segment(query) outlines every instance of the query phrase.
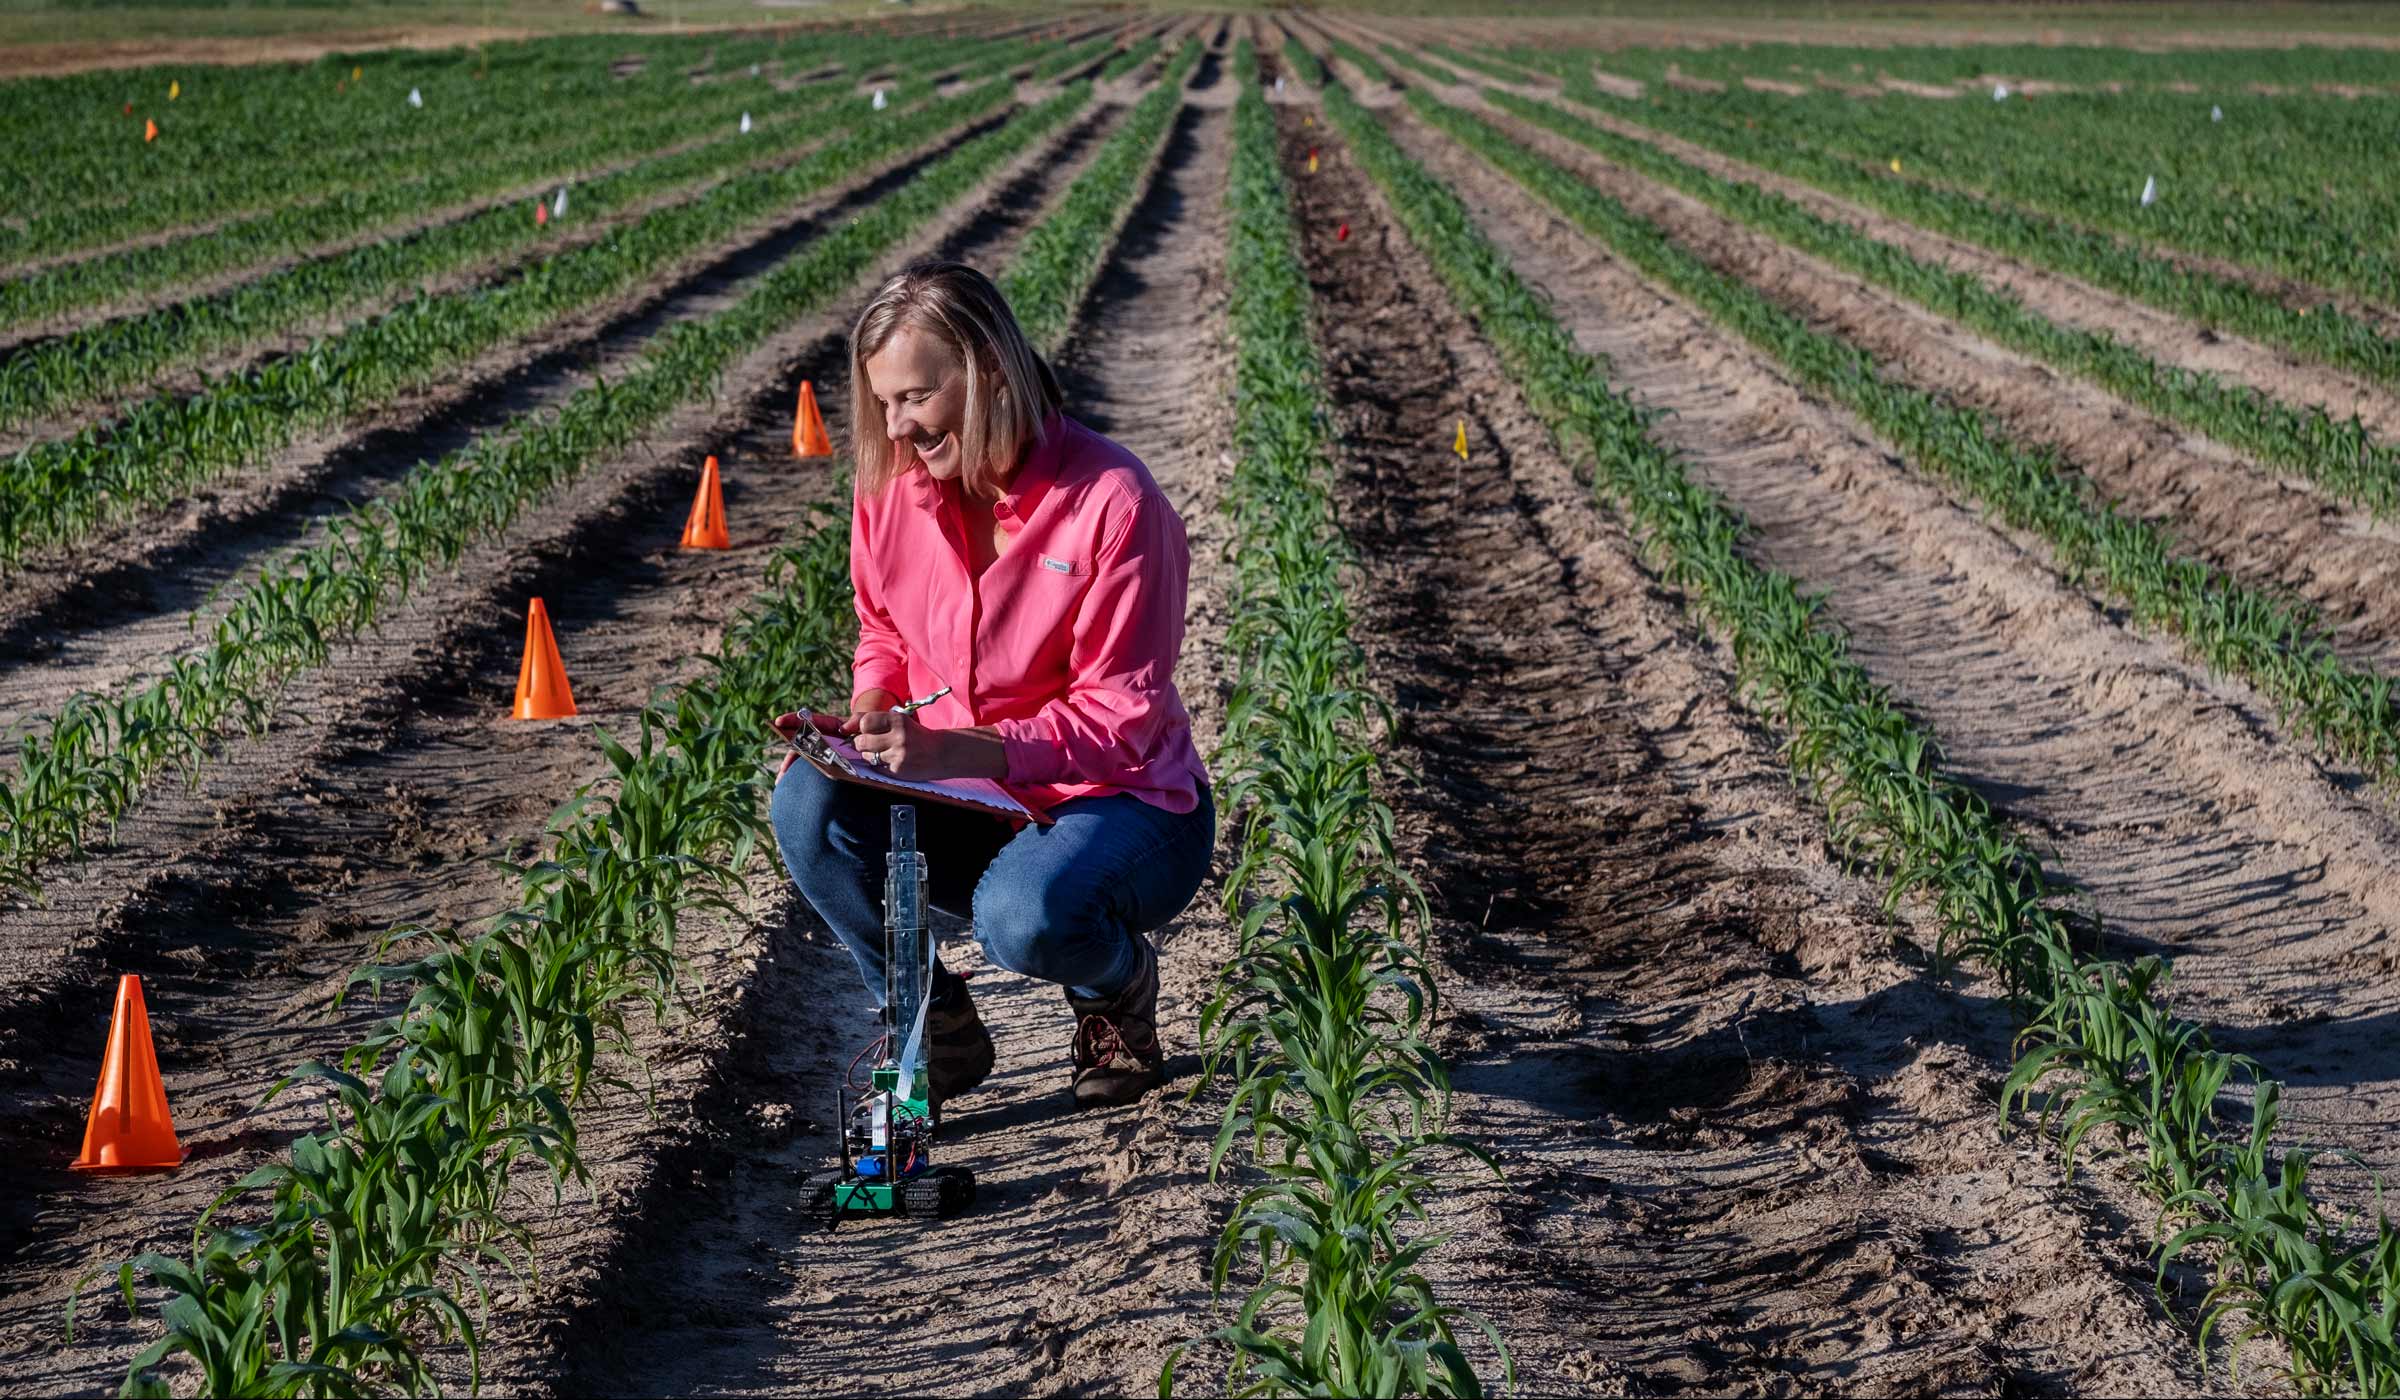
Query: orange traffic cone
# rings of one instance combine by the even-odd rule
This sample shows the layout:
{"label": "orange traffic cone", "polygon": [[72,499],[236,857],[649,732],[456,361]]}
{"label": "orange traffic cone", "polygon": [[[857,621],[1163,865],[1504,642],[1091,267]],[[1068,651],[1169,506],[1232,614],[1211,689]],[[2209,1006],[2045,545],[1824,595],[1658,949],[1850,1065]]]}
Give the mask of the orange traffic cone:
{"label": "orange traffic cone", "polygon": [[832,449],[810,382],[803,380],[799,387],[793,435],[793,449],[795,458],[831,457]]}
{"label": "orange traffic cone", "polygon": [[699,487],[681,541],[682,547],[693,549],[726,549],[731,547],[723,504],[718,460],[713,455],[707,457]]}
{"label": "orange traffic cone", "polygon": [[154,119],[146,119],[145,141],[146,143],[155,141],[161,132]]}
{"label": "orange traffic cone", "polygon": [[79,1171],[108,1172],[174,1168],[183,1161],[155,1054],[139,976],[127,974],[120,977],[111,1029],[80,1155],[70,1166]]}
{"label": "orange traffic cone", "polygon": [[578,713],[543,601],[534,597],[529,608],[526,637],[513,714],[516,719],[552,719],[573,717]]}

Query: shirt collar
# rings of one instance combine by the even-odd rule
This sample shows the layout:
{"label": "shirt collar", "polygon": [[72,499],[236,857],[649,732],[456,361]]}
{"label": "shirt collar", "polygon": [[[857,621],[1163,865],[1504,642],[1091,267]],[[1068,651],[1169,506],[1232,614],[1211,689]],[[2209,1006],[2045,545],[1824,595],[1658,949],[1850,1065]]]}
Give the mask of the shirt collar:
{"label": "shirt collar", "polygon": [[1064,453],[1065,423],[1063,414],[1053,411],[1042,421],[1037,439],[995,503],[994,517],[1012,532],[1033,515],[1056,480]]}
{"label": "shirt collar", "polygon": [[[1012,532],[1035,512],[1057,478],[1065,449],[1066,423],[1063,413],[1053,411],[1043,420],[1037,440],[995,503],[994,517]],[[902,478],[920,506],[930,509],[945,498],[945,488],[921,468],[913,469]]]}

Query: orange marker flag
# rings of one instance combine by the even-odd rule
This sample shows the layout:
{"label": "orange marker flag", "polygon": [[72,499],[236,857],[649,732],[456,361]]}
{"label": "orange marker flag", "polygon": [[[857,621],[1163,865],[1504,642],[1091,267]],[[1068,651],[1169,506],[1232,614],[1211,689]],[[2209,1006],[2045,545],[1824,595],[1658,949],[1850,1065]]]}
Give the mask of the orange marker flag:
{"label": "orange marker flag", "polygon": [[1315,148],[1311,148],[1308,156],[1307,169],[1310,174],[1317,173],[1319,166],[1319,154]]}
{"label": "orange marker flag", "polygon": [[160,130],[154,119],[146,119],[145,138],[145,143],[154,142],[160,134]]}
{"label": "orange marker flag", "polygon": [[549,215],[548,204],[538,199],[535,202],[535,210],[534,223],[537,228],[546,225]]}
{"label": "orange marker flag", "polygon": [[793,451],[796,458],[831,457],[832,449],[810,382],[803,379],[799,387],[793,436]]}
{"label": "orange marker flag", "polygon": [[712,455],[706,458],[701,480],[681,541],[681,547],[689,549],[727,549],[731,547],[722,497],[720,472],[717,458]]}
{"label": "orange marker flag", "polygon": [[530,602],[525,645],[516,694],[514,717],[520,719],[550,719],[575,717],[577,710],[543,600],[537,597]]}
{"label": "orange marker flag", "polygon": [[120,977],[110,1033],[80,1155],[70,1166],[79,1171],[108,1172],[174,1168],[185,1158],[175,1134],[152,1040],[139,976],[127,974]]}

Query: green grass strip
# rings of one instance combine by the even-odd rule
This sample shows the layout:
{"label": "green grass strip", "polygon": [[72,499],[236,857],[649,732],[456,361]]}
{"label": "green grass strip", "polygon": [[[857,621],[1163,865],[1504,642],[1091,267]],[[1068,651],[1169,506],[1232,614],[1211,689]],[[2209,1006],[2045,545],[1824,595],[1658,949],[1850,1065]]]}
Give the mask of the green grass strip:
{"label": "green grass strip", "polygon": [[39,865],[59,855],[80,855],[88,832],[114,823],[138,798],[146,782],[170,764],[197,765],[222,728],[237,720],[259,725],[272,711],[271,696],[290,675],[325,662],[334,642],[373,625],[431,570],[452,565],[472,543],[501,536],[524,510],[578,477],[587,466],[633,444],[677,407],[710,394],[727,365],[793,319],[826,306],[900,240],[1087,103],[1091,88],[1081,82],[949,153],[902,187],[764,276],[735,305],[710,318],[680,323],[657,336],[658,348],[621,381],[593,383],[550,413],[513,420],[449,456],[414,468],[392,491],[327,524],[324,542],[287,556],[231,601],[204,647],[171,661],[164,675],[121,696],[78,695],[21,744],[14,783],[0,779],[0,887],[39,894]]}
{"label": "green grass strip", "polygon": [[2276,705],[2281,721],[2384,782],[2400,776],[2400,718],[2392,678],[2350,666],[2333,651],[2321,621],[2308,605],[2241,582],[2203,561],[2179,555],[2165,530],[2119,511],[2084,477],[2050,452],[2023,448],[1983,414],[1888,378],[1869,355],[1837,337],[1821,333],[1741,280],[1719,273],[1647,221],[1481,119],[1414,89],[1407,96],[1413,110],[1478,153],[1616,252],[1785,365],[1802,383],[1851,409],[1898,446],[1909,459],[1977,500],[1996,519],[2046,539],[2069,580],[2096,587],[2125,607],[2135,625],[2172,634],[2211,669],[2247,680]]}
{"label": "green grass strip", "polygon": [[[2176,1019],[2162,1001],[2168,968],[2154,956],[2123,964],[2085,956],[2101,935],[2071,915],[2072,897],[1979,796],[1944,774],[1941,749],[1853,659],[1815,597],[1744,555],[1750,525],[1650,433],[1658,413],[1610,386],[1606,359],[1583,352],[1543,298],[1520,278],[1452,191],[1425,173],[1354,99],[1328,92],[1326,108],[1416,245],[1500,355],[1563,447],[1591,462],[1597,496],[1625,517],[1691,609],[1730,641],[1744,701],[1786,734],[1786,761],[1825,808],[1835,848],[1888,881],[1890,901],[1923,897],[1937,922],[1936,964],[1969,957],[1999,979],[2027,1020],[2001,1110],[2038,1106],[2071,1171],[2079,1148],[2113,1139],[2162,1207],[2160,1270],[2192,1247],[2213,1249],[2216,1284],[2204,1301],[2203,1341],[2230,1332],[2229,1365],[2248,1336],[2270,1335],[2290,1348],[2294,1378],[2306,1393],[2344,1387],[2379,1397],[2400,1390],[2400,1357],[2391,1336],[2400,1308],[2400,1238],[2384,1218],[2361,1239],[2309,1194],[2310,1153],[2278,1151],[2280,1087],[2247,1058],[2215,1050],[2202,1028]],[[2244,1081],[2252,1086],[2249,1122],[2223,1122],[2219,1096]]]}
{"label": "green grass strip", "polygon": [[[1514,1383],[1513,1360],[1482,1316],[1438,1301],[1418,1265],[1444,1238],[1410,1232],[1433,1185],[1425,1159],[1447,1149],[1491,1159],[1446,1132],[1449,1077],[1428,1041],[1435,1003],[1424,900],[1397,855],[1393,813],[1377,796],[1389,707],[1368,688],[1363,655],[1350,637],[1346,578],[1355,567],[1333,506],[1330,423],[1273,117],[1259,92],[1255,48],[1238,46],[1227,275],[1238,356],[1235,387],[1237,460],[1225,505],[1234,522],[1231,645],[1238,662],[1219,763],[1230,757],[1223,802],[1241,817],[1242,841],[1225,900],[1241,938],[1200,1018],[1206,1064],[1195,1098],[1222,1077],[1232,1088],[1210,1169],[1244,1138],[1271,1179],[1240,1196],[1221,1234],[1213,1266],[1217,1290],[1246,1251],[1261,1271],[1233,1323],[1213,1335],[1234,1352],[1227,1386],[1236,1395],[1481,1395],[1482,1383],[1453,1332],[1470,1325],[1490,1337]],[[1176,1355],[1161,1375],[1162,1395],[1172,1391]]]}
{"label": "green grass strip", "polygon": [[[274,335],[308,318],[336,315],[373,298],[518,249],[535,248],[554,234],[534,221],[529,202],[514,199],[406,238],[374,241],[342,253],[304,261],[219,293],[86,327],[19,351],[0,363],[0,428],[65,412],[152,380],[167,370],[218,350]],[[781,110],[769,109],[766,94],[750,94],[762,117],[753,134],[738,135],[730,115],[715,123],[717,139],[692,149],[653,158],[572,188],[569,208],[577,223],[589,223],[664,192],[681,202],[706,196],[697,183],[741,168],[768,166],[844,127],[868,122],[867,103],[845,85],[805,95]],[[338,354],[342,343],[337,335],[318,344]],[[474,288],[459,295],[490,296],[490,288]]]}
{"label": "green grass strip", "polygon": [[1793,199],[1752,184],[1715,175],[1656,147],[1606,130],[1554,106],[1489,89],[1485,96],[1500,108],[1691,194],[1715,208],[2019,350],[2239,451],[2305,476],[2335,496],[2384,519],[2400,508],[2400,448],[2376,439],[2357,418],[2335,420],[2320,407],[2298,408],[2249,386],[2230,383],[2211,373],[2164,365],[2109,332],[2067,328],[2031,310],[2017,295],[1813,213]]}

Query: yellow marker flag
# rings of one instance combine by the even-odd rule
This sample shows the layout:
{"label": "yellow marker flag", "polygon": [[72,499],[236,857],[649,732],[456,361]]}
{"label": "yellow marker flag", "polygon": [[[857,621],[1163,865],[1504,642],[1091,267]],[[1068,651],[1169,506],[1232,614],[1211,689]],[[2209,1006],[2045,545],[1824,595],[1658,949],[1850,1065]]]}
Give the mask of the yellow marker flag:
{"label": "yellow marker flag", "polygon": [[1469,456],[1466,429],[1462,418],[1458,422],[1453,449],[1456,454],[1463,462]]}
{"label": "yellow marker flag", "polygon": [[1308,159],[1308,171],[1312,174],[1317,173],[1319,166],[1318,154],[1312,151]]}
{"label": "yellow marker flag", "polygon": [[1304,127],[1313,127],[1313,117],[1304,115]]}
{"label": "yellow marker flag", "polygon": [[362,66],[354,66],[351,75],[351,81],[354,83],[360,80],[363,70]]}
{"label": "yellow marker flag", "polygon": [[179,97],[180,91],[180,87],[179,80],[175,80],[170,82],[170,88],[168,94],[168,100],[173,101]]}
{"label": "yellow marker flag", "polygon": [[1902,169],[1901,161],[1897,157],[1890,159],[1889,166],[1891,172],[1897,175],[1901,173]]}

